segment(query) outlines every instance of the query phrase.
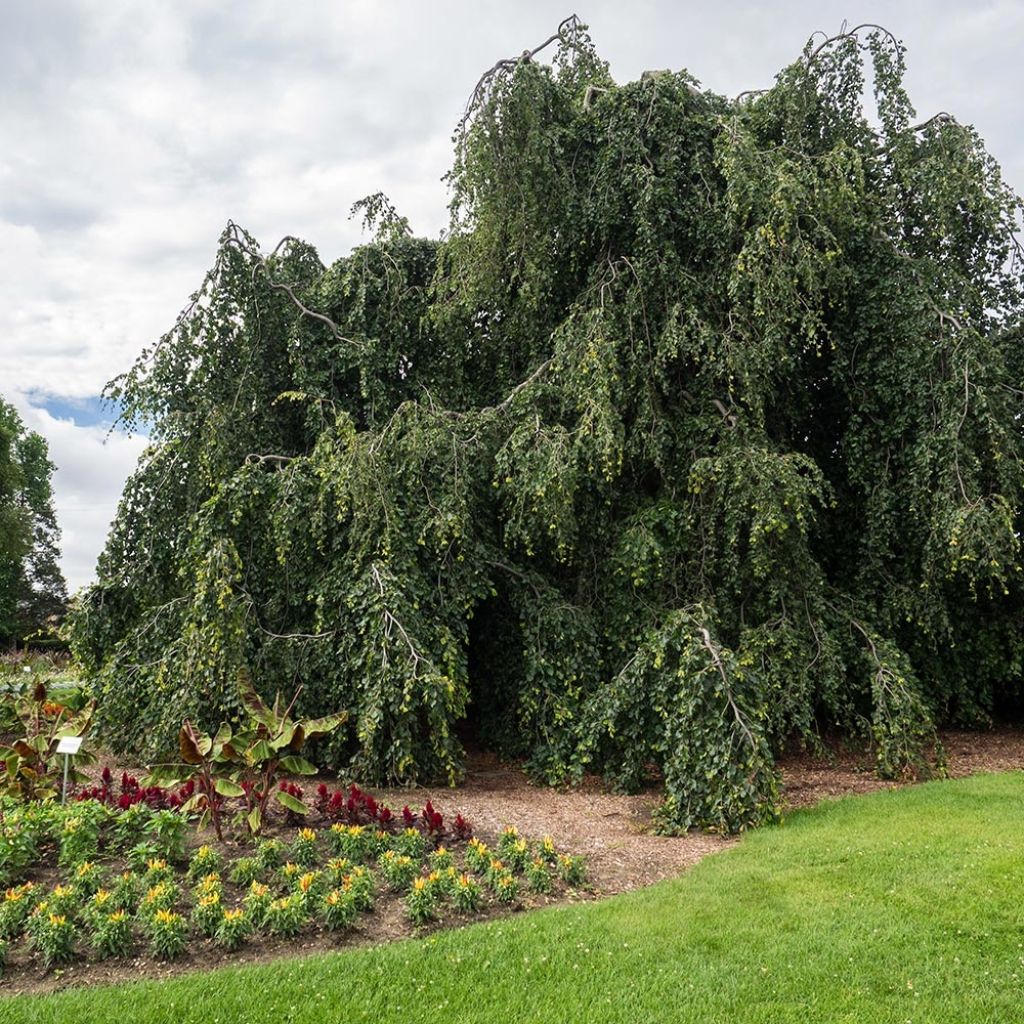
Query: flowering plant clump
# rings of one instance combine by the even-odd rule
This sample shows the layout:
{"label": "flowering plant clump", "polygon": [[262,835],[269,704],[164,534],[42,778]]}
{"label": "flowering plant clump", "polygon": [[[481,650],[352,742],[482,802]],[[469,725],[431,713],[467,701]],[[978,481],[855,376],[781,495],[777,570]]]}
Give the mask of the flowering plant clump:
{"label": "flowering plant clump", "polygon": [[451,894],[451,900],[456,909],[464,913],[471,913],[479,909],[482,899],[482,893],[479,883],[470,875],[463,872],[457,879]]}
{"label": "flowering plant clump", "polygon": [[193,854],[190,860],[186,877],[193,881],[213,873],[220,872],[223,866],[223,858],[219,852],[209,845],[200,845]]}
{"label": "flowering plant clump", "polygon": [[258,927],[263,924],[268,910],[273,899],[272,893],[269,886],[254,880],[250,886],[243,900],[246,912],[254,925]]}
{"label": "flowering plant clump", "polygon": [[510,844],[504,854],[505,859],[510,869],[515,872],[524,872],[530,860],[530,850],[529,843],[524,838],[520,838]]}
{"label": "flowering plant clump", "polygon": [[298,894],[307,908],[311,906],[314,900],[324,890],[324,877],[322,872],[318,871],[304,872],[296,878],[294,884],[294,892]]}
{"label": "flowering plant clump", "polygon": [[432,802],[428,800],[420,813],[420,827],[425,835],[436,841],[447,833],[442,815],[434,809]]}
{"label": "flowering plant clump", "polygon": [[232,883],[243,886],[248,886],[253,882],[259,880],[263,872],[262,867],[256,857],[241,857],[236,860],[231,869],[229,877]]}
{"label": "flowering plant clump", "polygon": [[180,895],[177,886],[169,882],[161,882],[147,890],[139,905],[139,914],[143,919],[147,919],[160,910],[168,910],[174,906]]}
{"label": "flowering plant clump", "polygon": [[552,838],[549,834],[543,837],[540,845],[539,856],[545,860],[550,865],[555,865],[557,858],[557,852]]}
{"label": "flowering plant clump", "polygon": [[471,823],[460,813],[455,816],[452,827],[452,835],[459,841],[466,842],[472,838],[473,832]]}
{"label": "flowering plant clump", "polygon": [[329,835],[332,852],[337,856],[348,860],[354,863],[361,863],[372,855],[374,844],[374,834],[364,825],[348,825],[341,823],[336,823],[329,829]]}
{"label": "flowering plant clump", "polygon": [[291,887],[297,879],[302,873],[302,867],[293,861],[288,861],[278,869],[277,874],[282,883]]}
{"label": "flowering plant clump", "polygon": [[552,879],[550,869],[546,861],[542,857],[538,856],[533,858],[527,866],[525,874],[527,883],[532,891],[543,894],[549,894],[552,890]]}
{"label": "flowering plant clump", "polygon": [[493,889],[499,879],[509,874],[509,872],[504,862],[497,858],[492,858],[489,863],[486,870],[485,875],[488,884]]}
{"label": "flowering plant clump", "polygon": [[417,828],[409,827],[394,837],[391,848],[397,853],[418,862],[423,861],[426,845],[426,840],[423,834]]}
{"label": "flowering plant clump", "polygon": [[31,882],[24,885],[7,889],[0,904],[0,939],[15,938],[20,934],[29,915],[34,906],[32,895]]}
{"label": "flowering plant clump", "polygon": [[292,856],[295,862],[303,867],[313,867],[317,861],[317,832],[307,826],[299,829],[291,849]]}
{"label": "flowering plant clump", "polygon": [[454,859],[451,853],[445,846],[441,845],[431,852],[428,859],[431,869],[437,871],[443,871],[454,866]]}
{"label": "flowering plant clump", "polygon": [[91,927],[95,928],[98,922],[117,909],[113,899],[112,891],[100,888],[89,899],[81,911],[81,919]]}
{"label": "flowering plant clump", "polygon": [[83,861],[77,867],[74,873],[74,888],[83,896],[90,896],[100,888],[103,880],[103,872],[99,865],[91,861]]}
{"label": "flowering plant clump", "polygon": [[61,915],[73,916],[79,906],[79,895],[74,887],[57,884],[46,898],[46,904],[50,913]]}
{"label": "flowering plant clump", "polygon": [[353,922],[358,911],[355,898],[351,888],[347,889],[334,888],[327,892],[320,901],[319,908],[319,915],[324,924],[328,929],[333,931],[348,927]]}
{"label": "flowering plant clump", "polygon": [[142,883],[145,887],[149,888],[163,882],[172,882],[174,878],[174,871],[166,860],[162,858],[152,858],[146,861]]}
{"label": "flowering plant clump", "polygon": [[382,855],[379,861],[381,872],[390,889],[396,892],[406,889],[418,872],[417,864],[411,857],[399,854],[392,850],[388,850]]}
{"label": "flowering plant clump", "polygon": [[353,866],[349,861],[343,858],[333,858],[324,865],[324,873],[325,883],[328,888],[334,888],[340,886],[344,877],[352,870]]}
{"label": "flowering plant clump", "polygon": [[209,891],[199,897],[190,915],[191,923],[199,933],[207,937],[212,937],[221,923],[223,912],[220,893],[216,891]]}
{"label": "flowering plant clump", "polygon": [[560,878],[570,886],[578,886],[586,883],[586,868],[585,859],[581,856],[562,854],[557,857],[557,870]]}
{"label": "flowering plant clump", "polygon": [[293,893],[289,896],[273,900],[268,906],[264,920],[264,924],[270,934],[279,937],[293,937],[299,933],[306,921],[306,910],[302,899],[298,894]]}
{"label": "flowering plant clump", "polygon": [[219,872],[211,872],[203,876],[193,888],[193,897],[197,901],[204,896],[215,892],[218,896],[223,896],[223,884]]}
{"label": "flowering plant clump", "polygon": [[125,910],[116,910],[111,913],[101,915],[93,922],[91,940],[93,947],[101,958],[125,956],[131,951],[133,939],[130,917]]}
{"label": "flowering plant clump", "polygon": [[141,884],[137,876],[132,871],[125,871],[118,877],[111,892],[112,908],[129,911],[133,911],[140,898]]}
{"label": "flowering plant clump", "polygon": [[147,925],[151,953],[155,958],[168,960],[177,958],[184,951],[188,929],[186,921],[179,913],[166,909],[159,909],[150,918]]}
{"label": "flowering plant clump", "polygon": [[215,933],[216,942],[228,951],[233,951],[239,948],[253,932],[253,923],[245,911],[237,909],[225,909]]}
{"label": "flowering plant clump", "polygon": [[369,844],[370,848],[370,856],[374,858],[378,858],[385,852],[391,848],[393,835],[384,829],[378,829],[372,836]]}
{"label": "flowering plant clump", "polygon": [[497,877],[492,883],[493,890],[498,901],[502,903],[509,904],[515,901],[519,893],[519,884],[516,878],[508,872]]}
{"label": "flowering plant clump", "polygon": [[346,891],[351,892],[358,910],[365,912],[372,909],[375,895],[375,883],[372,873],[365,866],[357,866],[343,879],[342,888]]}
{"label": "flowering plant clump", "polygon": [[405,900],[406,911],[409,918],[414,924],[421,925],[435,919],[438,914],[436,890],[428,883],[426,878],[419,876],[414,878]]}
{"label": "flowering plant clump", "polygon": [[255,858],[260,868],[264,871],[270,871],[276,869],[284,862],[284,845],[279,839],[269,838],[258,841],[255,852]]}
{"label": "flowering plant clump", "polygon": [[467,866],[474,872],[478,874],[485,873],[492,858],[488,846],[478,838],[473,838],[468,843],[465,856]]}
{"label": "flowering plant clump", "polygon": [[46,911],[38,914],[31,933],[34,946],[41,952],[46,967],[70,961],[74,955],[74,944],[76,936],[76,930],[69,916],[65,914]]}
{"label": "flowering plant clump", "polygon": [[517,828],[511,825],[505,827],[500,834],[497,847],[500,856],[507,858],[511,850],[521,837]]}

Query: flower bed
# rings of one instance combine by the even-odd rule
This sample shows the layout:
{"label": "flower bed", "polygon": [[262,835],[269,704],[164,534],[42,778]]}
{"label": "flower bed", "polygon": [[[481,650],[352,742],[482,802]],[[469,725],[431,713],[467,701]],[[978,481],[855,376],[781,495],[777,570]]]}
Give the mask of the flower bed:
{"label": "flower bed", "polygon": [[558,851],[549,836],[535,842],[509,827],[496,836],[477,837],[461,814],[448,821],[429,803],[417,813],[406,807],[397,813],[356,787],[333,791],[322,783],[308,809],[301,788],[285,781],[305,815],[283,808],[254,840],[241,828],[230,841],[219,842],[209,826],[193,833],[185,806],[190,793],[142,786],[128,774],[117,783],[106,769],[97,786],[81,790],[70,804],[1,802],[0,844],[0,971],[7,979],[131,958],[145,965],[183,960],[203,964],[262,946],[276,953],[307,940],[334,941],[374,930],[376,920],[387,921],[390,936],[468,920],[561,897],[585,884],[583,859]]}

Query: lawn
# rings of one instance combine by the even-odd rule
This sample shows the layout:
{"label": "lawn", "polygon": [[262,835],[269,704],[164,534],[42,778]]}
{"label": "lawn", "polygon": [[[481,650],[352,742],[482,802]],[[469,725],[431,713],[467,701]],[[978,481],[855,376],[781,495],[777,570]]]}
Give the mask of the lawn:
{"label": "lawn", "polygon": [[1021,1019],[1024,986],[1024,774],[988,775],[848,799],[794,814],[784,826],[752,832],[736,848],[708,859],[679,879],[605,901],[536,912],[385,946],[133,985],[0,1000],[2,1024],[129,1021],[145,1024],[276,1024],[337,1021],[571,1022],[825,1022],[1001,1022]]}

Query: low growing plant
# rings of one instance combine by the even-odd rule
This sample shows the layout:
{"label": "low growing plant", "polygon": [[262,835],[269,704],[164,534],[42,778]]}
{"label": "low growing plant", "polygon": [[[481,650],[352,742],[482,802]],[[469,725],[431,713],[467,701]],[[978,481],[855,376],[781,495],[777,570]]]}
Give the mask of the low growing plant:
{"label": "low growing plant", "polygon": [[586,881],[587,876],[585,859],[581,856],[565,854],[557,856],[557,870],[560,878],[567,884],[571,886],[583,885]]}
{"label": "low growing plant", "polygon": [[252,882],[259,880],[263,873],[262,866],[256,857],[241,857],[236,860],[232,866],[229,877],[232,883],[248,887]]}
{"label": "low growing plant", "polygon": [[375,882],[372,874],[369,869],[364,866],[357,866],[343,879],[342,888],[351,893],[359,911],[364,912],[371,910],[373,906],[375,894]]}
{"label": "low growing plant", "polygon": [[478,838],[473,838],[468,843],[465,856],[467,866],[474,872],[478,874],[485,874],[492,858],[491,852],[486,844]]}
{"label": "low growing plant", "polygon": [[507,873],[497,877],[492,884],[496,899],[501,903],[510,904],[514,902],[518,896],[519,892],[519,884],[517,879],[512,875]]}
{"label": "low growing plant", "polygon": [[91,896],[101,888],[103,880],[103,871],[99,865],[91,861],[83,861],[77,867],[74,873],[74,886],[83,897]]}
{"label": "low growing plant", "polygon": [[343,858],[353,863],[362,863],[374,855],[375,835],[365,826],[336,823],[327,831],[332,851],[336,856]]}
{"label": "low growing plant", "polygon": [[157,851],[158,856],[170,862],[183,862],[186,858],[186,843],[187,821],[183,814],[174,810],[161,810],[153,813],[146,827],[146,832]]}
{"label": "low growing plant", "polygon": [[316,831],[308,827],[304,827],[299,829],[291,847],[291,855],[296,863],[304,867],[313,867],[317,862],[318,857],[317,836]]}
{"label": "low growing plant", "polygon": [[288,896],[273,900],[268,906],[264,920],[264,925],[269,933],[276,937],[293,937],[299,933],[306,921],[306,910],[302,899],[298,894],[293,893]]}
{"label": "low growing plant", "polygon": [[436,892],[425,877],[419,876],[413,879],[405,900],[405,906],[407,915],[414,924],[421,925],[433,920],[438,916],[437,897]]}
{"label": "low growing plant", "polygon": [[382,855],[379,861],[379,866],[386,883],[392,891],[397,892],[407,889],[418,872],[418,865],[411,857],[389,850]]}
{"label": "low growing plant", "polygon": [[428,858],[429,864],[432,870],[439,871],[443,871],[454,866],[454,859],[451,853],[445,846],[441,845],[431,852]]}
{"label": "low growing plant", "polygon": [[284,862],[284,844],[276,838],[269,838],[258,841],[255,852],[255,858],[262,870],[269,871],[275,869]]}
{"label": "low growing plant", "polygon": [[322,898],[319,905],[319,916],[328,930],[334,931],[349,927],[356,917],[358,909],[354,895],[351,890],[334,888],[327,892]]}
{"label": "low growing plant", "polygon": [[265,921],[273,896],[269,886],[254,880],[250,885],[243,901],[247,913],[253,924],[257,927],[262,926]]}
{"label": "low growing plant", "polygon": [[482,893],[479,883],[471,875],[464,873],[459,875],[451,894],[451,900],[456,909],[464,913],[472,913],[479,909],[482,901]]}
{"label": "low growing plant", "polygon": [[198,899],[190,915],[190,923],[199,933],[208,938],[214,935],[221,923],[223,912],[220,893],[216,891],[209,891],[202,894]]}
{"label": "low growing plant", "polygon": [[237,950],[248,938],[253,933],[253,922],[244,910],[235,908],[224,910],[215,934],[216,942],[227,951]]}
{"label": "low growing plant", "polygon": [[219,852],[209,845],[200,845],[193,854],[189,862],[187,877],[194,881],[210,874],[219,872],[223,866],[223,858]]}
{"label": "low growing plant", "polygon": [[546,861],[538,855],[527,864],[525,875],[527,883],[532,891],[542,894],[549,894],[552,890],[552,880],[550,868]]}
{"label": "low growing plant", "polygon": [[155,958],[165,960],[177,959],[185,949],[188,931],[187,923],[182,915],[168,909],[158,909],[149,920],[146,929],[148,934],[150,952]]}
{"label": "low growing plant", "polygon": [[98,955],[103,958],[127,956],[130,952],[133,944],[133,936],[130,917],[126,911],[122,909],[103,915],[92,924],[92,933],[91,942]]}
{"label": "low growing plant", "polygon": [[77,935],[74,924],[66,913],[44,912],[39,914],[31,933],[33,944],[41,953],[46,967],[69,962],[74,957],[74,945]]}
{"label": "low growing plant", "polygon": [[403,855],[419,863],[424,857],[426,846],[426,840],[421,832],[417,828],[410,827],[405,829],[393,838],[391,846],[392,850],[398,854]]}

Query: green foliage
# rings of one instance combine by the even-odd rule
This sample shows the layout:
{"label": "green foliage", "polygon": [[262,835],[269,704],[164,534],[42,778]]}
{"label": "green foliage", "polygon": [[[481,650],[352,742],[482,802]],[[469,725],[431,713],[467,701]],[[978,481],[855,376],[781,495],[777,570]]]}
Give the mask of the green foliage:
{"label": "green foliage", "polygon": [[245,911],[236,908],[234,909],[225,909],[215,935],[218,945],[229,951],[237,950],[253,932],[253,923]]}
{"label": "green foliage", "polygon": [[[63,736],[82,736],[89,730],[94,706],[91,702],[75,713],[64,705],[51,700],[46,682],[38,679],[27,692],[13,701],[15,737],[9,744],[0,743],[0,797],[7,795],[23,800],[52,800],[60,796],[63,777],[63,756],[56,754],[56,747]],[[69,766],[68,779],[70,784],[85,781],[86,777],[77,767]],[[96,759],[86,750],[81,750],[74,758],[75,765],[87,765]]]}
{"label": "green foliage", "polygon": [[74,945],[77,935],[74,923],[68,915],[47,909],[39,912],[34,919],[31,928],[32,943],[42,955],[45,966],[49,967],[70,961],[74,956]]}
{"label": "green foliage", "polygon": [[1022,265],[1014,230],[1021,207],[974,131],[945,114],[917,124],[903,86],[904,48],[885,31],[867,26],[809,46],[765,91],[733,99],[700,90],[688,73],[658,73],[618,86],[573,18],[553,38],[554,57],[504,60],[482,78],[455,139],[450,226],[441,242],[417,239],[381,195],[361,206],[377,235],[327,268],[309,244],[288,238],[268,255],[236,224],[226,228],[212,269],[173,328],[108,389],[129,425],[146,422],[153,442],[128,483],[93,586],[74,613],[71,640],[101,698],[100,724],[114,745],[157,753],[172,743],[183,713],[205,730],[244,714],[235,679],[248,671],[259,694],[301,677],[297,715],[348,714],[322,746],[333,769],[384,784],[460,777],[462,720],[546,780],[571,780],[590,768],[635,788],[652,766],[666,781],[661,827],[737,830],[775,816],[778,750],[830,728],[872,740],[886,775],[927,765],[936,723],[979,723],[1020,704],[1024,586],[1019,543],[1024,492]]}
{"label": "green foliage", "polygon": [[183,953],[186,945],[188,933],[188,925],[184,917],[172,910],[160,908],[145,923],[145,928],[149,938],[149,949],[152,956],[157,959],[170,960],[175,959]]}
{"label": "green foliage", "polygon": [[286,809],[297,814],[306,814],[306,808],[300,801],[276,785],[280,774],[315,775],[317,768],[299,755],[306,741],[335,731],[346,719],[344,712],[316,719],[294,720],[291,713],[301,691],[300,686],[289,705],[283,706],[278,693],[272,706],[266,705],[255,691],[246,672],[241,671],[237,682],[238,693],[247,717],[246,725],[234,730],[224,722],[213,736],[200,732],[186,717],[178,734],[179,752],[183,763],[158,765],[150,773],[148,784],[176,785],[189,780],[195,782],[195,792],[182,808],[182,812],[201,811],[200,826],[207,820],[212,822],[219,838],[223,839],[220,808],[222,798],[244,798],[247,806],[245,821],[252,835],[260,834],[271,795]]}
{"label": "green foliage", "polygon": [[264,918],[264,926],[269,934],[278,937],[293,937],[300,932],[307,919],[305,903],[300,894],[294,892],[288,896],[272,900],[268,906]]}
{"label": "green foliage", "polygon": [[133,944],[133,936],[130,915],[124,910],[116,910],[99,918],[94,924],[91,939],[92,944],[101,958],[128,956]]}
{"label": "green foliage", "polygon": [[350,890],[332,889],[322,897],[320,904],[320,918],[328,929],[332,931],[344,929],[352,925],[357,913],[357,908],[355,900]]}
{"label": "green foliage", "polygon": [[51,475],[55,467],[49,460],[47,443],[39,433],[27,432],[15,408],[0,397],[0,647],[47,632],[52,633],[64,614],[67,603],[66,584],[58,564],[60,532],[54,511]]}

